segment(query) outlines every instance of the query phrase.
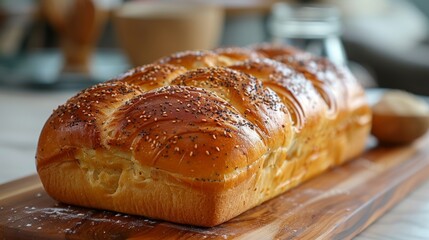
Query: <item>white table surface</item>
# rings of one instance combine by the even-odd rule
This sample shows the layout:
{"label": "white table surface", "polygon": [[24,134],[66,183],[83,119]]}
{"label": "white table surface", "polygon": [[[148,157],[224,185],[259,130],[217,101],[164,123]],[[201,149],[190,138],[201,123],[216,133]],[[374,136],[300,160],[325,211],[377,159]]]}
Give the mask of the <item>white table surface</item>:
{"label": "white table surface", "polygon": [[[34,159],[38,136],[45,121],[56,107],[75,93],[74,91],[64,91],[60,92],[48,91],[13,90],[0,88],[0,184],[32,174],[36,172]],[[394,240],[423,239],[429,239],[429,181],[427,181],[397,205],[358,236],[355,238],[360,240],[365,239],[390,239]]]}

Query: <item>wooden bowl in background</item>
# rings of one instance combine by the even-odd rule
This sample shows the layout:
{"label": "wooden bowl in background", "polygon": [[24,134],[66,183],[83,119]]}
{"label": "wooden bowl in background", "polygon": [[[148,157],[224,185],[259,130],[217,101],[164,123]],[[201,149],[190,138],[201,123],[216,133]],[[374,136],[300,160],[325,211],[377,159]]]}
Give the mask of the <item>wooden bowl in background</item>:
{"label": "wooden bowl in background", "polygon": [[216,47],[219,42],[223,28],[224,12],[222,8],[210,5],[192,4],[170,4],[155,2],[138,1],[126,3],[117,10],[114,15],[114,23],[117,36],[120,43],[131,63],[135,66],[146,64],[152,62],[157,59],[175,52],[194,49],[210,49]]}

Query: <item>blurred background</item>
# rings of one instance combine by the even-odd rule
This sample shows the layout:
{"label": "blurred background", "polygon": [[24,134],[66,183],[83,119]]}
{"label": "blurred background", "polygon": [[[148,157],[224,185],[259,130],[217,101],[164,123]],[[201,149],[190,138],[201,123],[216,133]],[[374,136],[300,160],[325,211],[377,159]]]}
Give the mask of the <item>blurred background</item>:
{"label": "blurred background", "polygon": [[[79,88],[112,78],[132,66],[148,63],[172,52],[191,49],[208,49],[220,46],[242,46],[264,42],[286,42],[327,57],[336,62],[347,64],[363,84],[368,87],[399,88],[423,95],[429,95],[429,38],[428,32],[429,0],[328,0],[322,1],[228,0],[199,0],[191,1],[169,0],[156,1],[90,0],[0,0],[0,88],[66,89]],[[301,4],[315,4],[305,8]]]}
{"label": "blurred background", "polygon": [[265,42],[287,43],[328,58],[340,65],[347,65],[363,85],[369,88],[398,88],[422,95],[429,95],[429,0],[335,0],[313,1],[243,0],[160,0],[156,1],[142,0],[129,1],[121,0],[0,0],[0,183],[35,173],[34,155],[39,134],[45,122],[55,107],[64,102],[82,88],[111,79],[134,66],[145,64],[176,51],[195,49],[208,49],[224,46],[243,46]]}
{"label": "blurred background", "polygon": [[[382,93],[384,88],[402,89],[416,94],[429,96],[429,0],[283,0],[59,0],[0,0],[0,184],[36,173],[34,157],[40,132],[53,110],[83,88],[111,79],[132,67],[148,63],[177,51],[196,49],[210,49],[225,46],[246,46],[263,42],[291,44],[310,52],[326,57],[338,64],[348,66],[359,81],[371,91]],[[391,234],[386,239],[410,238],[411,234],[426,234],[428,228],[425,220],[413,225],[415,219],[428,219],[424,198],[429,185],[425,184],[424,191],[410,200],[406,208],[378,223],[379,229],[386,234]],[[381,235],[369,233],[361,239],[375,238],[380,239]]]}

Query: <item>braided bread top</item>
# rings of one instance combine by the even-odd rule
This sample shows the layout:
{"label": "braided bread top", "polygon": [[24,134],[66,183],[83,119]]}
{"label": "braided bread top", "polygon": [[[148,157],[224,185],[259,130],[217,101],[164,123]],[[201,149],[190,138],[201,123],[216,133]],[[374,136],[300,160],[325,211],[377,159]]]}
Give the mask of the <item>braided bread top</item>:
{"label": "braided bread top", "polygon": [[337,66],[324,59],[309,55],[293,48],[269,46],[264,45],[251,48],[227,48],[210,51],[190,51],[178,53],[147,65],[135,68],[117,78],[82,91],[55,110],[43,128],[39,142],[37,154],[37,169],[67,161],[77,161],[76,154],[81,149],[100,150],[143,166],[163,170],[179,178],[226,184],[229,179],[251,173],[252,163],[271,151],[280,148],[288,148],[290,156],[300,154],[298,143],[305,144],[318,134],[322,135],[333,130],[326,127],[331,125],[345,126],[351,123],[368,124],[370,113],[361,88],[347,70]]}

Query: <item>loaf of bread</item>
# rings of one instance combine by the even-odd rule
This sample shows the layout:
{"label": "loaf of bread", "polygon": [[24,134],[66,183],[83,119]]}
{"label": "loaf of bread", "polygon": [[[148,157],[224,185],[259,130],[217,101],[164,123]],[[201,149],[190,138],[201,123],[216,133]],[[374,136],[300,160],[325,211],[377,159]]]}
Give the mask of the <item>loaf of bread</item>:
{"label": "loaf of bread", "polygon": [[84,90],[56,109],[46,123],[41,133],[37,151],[37,169],[44,187],[49,195],[61,202],[99,209],[104,209],[199,226],[214,226],[224,222],[263,202],[276,196],[333,166],[338,165],[360,154],[364,149],[371,122],[371,114],[362,89],[348,70],[325,59],[311,55],[290,47],[267,45],[259,45],[247,48],[227,48],[208,51],[190,51],[178,53],[151,64],[135,68],[117,78]]}

